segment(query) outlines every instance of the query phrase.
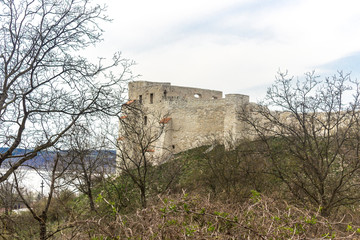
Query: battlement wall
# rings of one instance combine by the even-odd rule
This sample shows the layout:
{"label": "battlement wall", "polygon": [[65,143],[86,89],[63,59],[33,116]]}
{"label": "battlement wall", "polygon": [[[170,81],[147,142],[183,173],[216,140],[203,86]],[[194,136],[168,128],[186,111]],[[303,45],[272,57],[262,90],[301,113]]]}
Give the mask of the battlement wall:
{"label": "battlement wall", "polygon": [[156,144],[154,155],[158,152],[164,153],[163,149],[171,150],[174,153],[184,151],[198,146],[210,144],[215,140],[225,144],[226,137],[230,137],[236,140],[242,133],[243,125],[238,119],[237,115],[241,107],[249,103],[249,96],[240,94],[226,94],[224,98],[222,92],[213,90],[177,86],[173,86],[169,83],[138,81],[129,83],[129,100],[133,100],[143,108],[144,112],[148,113],[147,118],[149,122],[149,116],[160,115],[167,116],[171,121],[167,123],[166,132]]}
{"label": "battlement wall", "polygon": [[145,104],[149,104],[158,103],[165,101],[185,100],[188,101],[198,101],[216,99],[222,99],[222,92],[213,90],[185,87],[177,86],[173,86],[169,83],[163,83],[142,81],[138,81],[129,83],[129,99],[135,100],[139,100]]}

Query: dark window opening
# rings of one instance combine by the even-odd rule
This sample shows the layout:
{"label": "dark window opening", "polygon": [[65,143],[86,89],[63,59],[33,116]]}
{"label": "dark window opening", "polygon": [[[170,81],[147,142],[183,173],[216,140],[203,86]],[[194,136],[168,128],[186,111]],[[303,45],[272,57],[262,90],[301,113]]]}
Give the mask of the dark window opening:
{"label": "dark window opening", "polygon": [[144,125],[147,125],[147,116],[144,116]]}
{"label": "dark window opening", "polygon": [[153,93],[150,93],[150,104],[154,103],[153,102],[154,93],[153,95]]}
{"label": "dark window opening", "polygon": [[139,102],[142,103],[142,95],[139,95]]}
{"label": "dark window opening", "polygon": [[166,99],[167,95],[167,91],[165,89],[164,91],[164,99]]}
{"label": "dark window opening", "polygon": [[175,145],[172,145],[172,149],[175,149]]}

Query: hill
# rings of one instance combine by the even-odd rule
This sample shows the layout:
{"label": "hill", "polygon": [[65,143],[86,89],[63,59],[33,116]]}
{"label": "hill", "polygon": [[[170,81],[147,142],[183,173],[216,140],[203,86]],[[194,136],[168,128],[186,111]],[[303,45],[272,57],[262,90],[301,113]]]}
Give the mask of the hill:
{"label": "hill", "polygon": [[[26,161],[25,165],[28,166],[39,168],[43,168],[53,161],[58,153],[64,155],[68,153],[68,151],[63,151],[59,152],[53,151],[43,151],[39,153],[38,153],[36,157],[33,158]],[[110,162],[112,161],[115,162],[116,155],[116,151],[114,150],[101,150],[97,151],[93,150],[95,151],[91,151],[88,155],[89,158],[93,158],[100,154],[105,155],[109,158]],[[30,149],[23,149],[19,148],[14,150],[13,155],[12,153],[13,158],[9,158],[8,161],[12,162],[17,160],[16,156],[22,156],[31,151]],[[0,148],[0,153],[6,152],[9,148]],[[113,166],[108,166],[111,167]]]}

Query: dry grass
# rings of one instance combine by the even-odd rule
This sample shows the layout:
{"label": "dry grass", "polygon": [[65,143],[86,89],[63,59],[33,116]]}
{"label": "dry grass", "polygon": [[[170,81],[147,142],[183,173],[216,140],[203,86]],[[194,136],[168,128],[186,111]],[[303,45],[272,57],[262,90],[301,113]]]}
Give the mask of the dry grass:
{"label": "dry grass", "polygon": [[[297,208],[288,204],[284,201],[279,201],[259,195],[255,192],[250,200],[242,204],[215,203],[206,198],[198,196],[191,196],[184,194],[175,196],[159,197],[159,201],[147,209],[139,210],[134,214],[123,216],[114,212],[112,220],[105,218],[87,222],[82,229],[92,229],[92,239],[360,239],[360,227],[345,222],[344,217],[332,222],[320,216],[318,212],[314,212]],[[81,235],[85,237],[90,235]]]}

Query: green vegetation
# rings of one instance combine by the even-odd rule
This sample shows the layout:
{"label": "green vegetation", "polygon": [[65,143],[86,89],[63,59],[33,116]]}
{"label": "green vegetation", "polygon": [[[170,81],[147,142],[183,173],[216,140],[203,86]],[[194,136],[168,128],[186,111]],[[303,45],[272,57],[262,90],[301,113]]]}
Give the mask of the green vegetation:
{"label": "green vegetation", "polygon": [[[287,192],[286,184],[270,174],[272,167],[267,165],[267,157],[261,154],[261,144],[257,142],[247,142],[231,151],[225,151],[224,147],[219,145],[208,151],[209,146],[200,147],[180,154],[171,161],[159,166],[149,167],[148,192],[148,207],[143,210],[139,190],[127,175],[121,175],[116,178],[105,178],[94,187],[96,211],[91,211],[87,195],[77,196],[68,191],[57,193],[48,210],[47,229],[54,235],[48,235],[48,239],[184,239],[230,239],[234,238],[247,239],[315,239],[360,238],[360,213],[356,204],[338,207],[331,215],[326,217],[321,215],[321,208],[307,207]],[[39,239],[38,226],[27,211],[19,214],[1,215],[1,229],[0,236],[4,239]],[[36,211],[41,211],[45,199],[35,203],[33,207]]]}

